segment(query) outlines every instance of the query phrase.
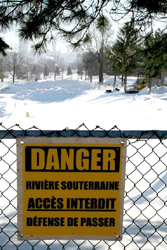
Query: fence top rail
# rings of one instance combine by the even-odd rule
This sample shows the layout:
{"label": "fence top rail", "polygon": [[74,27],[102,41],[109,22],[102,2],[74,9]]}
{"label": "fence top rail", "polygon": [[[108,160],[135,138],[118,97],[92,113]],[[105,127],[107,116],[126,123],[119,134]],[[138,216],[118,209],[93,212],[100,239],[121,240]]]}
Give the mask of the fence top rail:
{"label": "fence top rail", "polygon": [[75,130],[68,129],[60,130],[14,130],[10,129],[8,130],[0,130],[0,139],[13,139],[19,137],[49,137],[47,138],[56,137],[96,137],[101,138],[105,137],[114,138],[118,138],[137,139],[167,139],[167,131],[163,131],[149,130],[128,130],[124,131],[118,130]]}

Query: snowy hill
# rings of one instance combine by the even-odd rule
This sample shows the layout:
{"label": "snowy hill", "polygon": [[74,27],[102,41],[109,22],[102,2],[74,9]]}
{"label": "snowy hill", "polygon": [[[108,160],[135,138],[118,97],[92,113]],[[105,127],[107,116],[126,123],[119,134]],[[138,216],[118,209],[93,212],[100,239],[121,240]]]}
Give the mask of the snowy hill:
{"label": "snowy hill", "polygon": [[[97,124],[105,129],[109,129],[115,125],[124,130],[136,129],[140,130],[145,129],[166,129],[166,125],[165,118],[167,106],[167,87],[153,87],[150,95],[147,87],[137,94],[125,94],[123,90],[106,93],[107,84],[110,83],[112,87],[113,78],[109,78],[106,82],[99,90],[97,83],[90,83],[85,81],[65,79],[54,81],[49,81],[31,82],[11,84],[6,87],[1,88],[0,93],[0,122],[1,122],[7,125],[20,124],[25,128],[34,125],[41,129],[63,129],[66,127],[73,128],[77,128],[80,124],[85,123],[89,129],[93,129]],[[133,83],[134,79],[130,77],[129,84]]]}

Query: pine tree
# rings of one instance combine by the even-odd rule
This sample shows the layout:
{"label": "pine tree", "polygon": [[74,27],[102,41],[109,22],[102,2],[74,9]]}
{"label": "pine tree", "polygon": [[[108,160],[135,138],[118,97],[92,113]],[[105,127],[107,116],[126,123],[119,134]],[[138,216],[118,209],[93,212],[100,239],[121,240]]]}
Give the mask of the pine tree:
{"label": "pine tree", "polygon": [[167,35],[159,30],[154,33],[156,34],[149,34],[145,40],[144,42],[144,46],[142,56],[143,56],[142,59],[141,72],[145,75],[147,75],[150,79],[155,78],[160,78],[161,74],[162,71],[167,69]]}
{"label": "pine tree", "polygon": [[56,71],[57,75],[60,75],[60,70],[58,66],[56,66]]}
{"label": "pine tree", "polygon": [[57,75],[60,75],[60,71],[59,66],[56,66],[55,71],[54,77],[56,80]]}
{"label": "pine tree", "polygon": [[94,53],[90,52],[85,52],[82,56],[83,67],[90,79],[90,82],[92,82],[92,80],[93,76],[98,75],[98,60],[96,56],[95,57]]}
{"label": "pine tree", "polygon": [[49,71],[47,65],[45,65],[44,70],[44,77],[46,80],[49,75]]}
{"label": "pine tree", "polygon": [[[54,36],[52,31],[55,30],[59,31],[62,37],[67,39],[75,48],[79,44],[84,44],[90,40],[89,28],[98,18],[103,16],[102,13],[105,13],[105,10],[111,14],[112,18],[128,17],[132,13],[137,13],[135,17],[135,23],[142,25],[145,29],[145,25],[149,24],[158,17],[164,20],[167,19],[167,0],[130,0],[126,1],[116,0],[110,0],[96,1],[96,5],[94,0],[86,1],[79,0],[75,1],[69,0],[62,1],[48,0],[31,0],[27,1],[23,0],[16,1],[10,0],[2,0],[0,3],[0,25],[1,33],[12,28],[13,24],[18,28],[20,36],[24,39],[28,39],[32,41],[37,41],[33,48],[40,52],[46,49],[48,40],[52,40]],[[0,53],[5,54],[5,50],[9,47],[1,37],[0,39]],[[102,17],[100,22],[103,22]]]}
{"label": "pine tree", "polygon": [[68,76],[71,76],[72,74],[71,66],[68,66],[67,73]]}
{"label": "pine tree", "polygon": [[83,72],[83,67],[82,63],[78,63],[78,66],[77,73],[80,77],[82,80]]}
{"label": "pine tree", "polygon": [[[94,0],[91,0],[86,4],[81,0],[74,1],[70,0],[61,1],[49,0],[38,0],[28,1],[22,0],[18,1],[8,0],[4,0],[0,2],[0,22],[1,32],[11,28],[13,24],[18,28],[20,37],[34,41],[37,41],[35,45],[34,44],[34,49],[40,51],[45,50],[48,42],[57,36],[51,31],[56,30],[60,32],[62,36],[72,43],[74,47],[81,43],[85,43],[89,37],[88,30],[91,24],[95,21],[97,17],[108,1],[108,0],[101,1],[94,4]],[[1,51],[4,51],[5,47],[1,45]]]}
{"label": "pine tree", "polygon": [[0,53],[4,56],[8,55],[6,54],[6,50],[9,49],[9,46],[5,41],[4,42],[0,36]]}
{"label": "pine tree", "polygon": [[131,0],[131,5],[134,9],[134,7],[139,10],[146,10],[150,13],[166,13],[167,11],[167,1],[163,0],[157,0],[159,1],[155,0]]}
{"label": "pine tree", "polygon": [[100,16],[97,20],[96,29],[97,27],[97,29],[100,33],[101,39],[100,44],[100,48],[98,52],[99,68],[99,83],[102,84],[103,84],[103,80],[104,66],[104,45],[105,35],[109,29],[110,25],[109,21],[108,20],[105,16],[101,15],[103,16]]}
{"label": "pine tree", "polygon": [[124,23],[126,24],[120,29],[118,37],[116,42],[108,53],[109,60],[110,60],[113,66],[113,69],[116,73],[119,72],[122,74],[122,80],[123,78],[122,84],[124,85],[124,89],[126,90],[127,80],[127,75],[132,73],[137,66],[138,66],[140,46],[141,40],[138,30],[128,23]]}

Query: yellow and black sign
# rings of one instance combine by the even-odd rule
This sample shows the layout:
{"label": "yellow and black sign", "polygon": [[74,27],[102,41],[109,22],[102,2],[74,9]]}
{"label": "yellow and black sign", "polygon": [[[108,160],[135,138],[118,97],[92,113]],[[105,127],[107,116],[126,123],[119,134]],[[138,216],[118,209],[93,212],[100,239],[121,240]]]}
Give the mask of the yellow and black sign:
{"label": "yellow and black sign", "polygon": [[122,144],[121,139],[69,138],[56,138],[52,139],[34,138],[25,138],[23,139],[17,139],[18,153],[17,151],[18,171],[18,239],[94,239],[121,240],[122,236],[123,201],[124,193],[126,150],[126,140]]}

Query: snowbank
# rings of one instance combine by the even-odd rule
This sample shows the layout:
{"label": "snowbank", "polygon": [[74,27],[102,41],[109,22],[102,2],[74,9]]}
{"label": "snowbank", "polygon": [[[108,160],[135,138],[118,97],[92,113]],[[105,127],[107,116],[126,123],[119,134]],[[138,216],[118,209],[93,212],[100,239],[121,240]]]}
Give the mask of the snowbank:
{"label": "snowbank", "polygon": [[[15,84],[11,84],[7,87],[1,89],[0,94],[1,101],[0,104],[0,122],[4,122],[11,125],[17,123],[28,126],[32,126],[34,125],[40,128],[51,129],[62,129],[66,127],[77,128],[80,124],[85,123],[91,130],[98,125],[108,130],[116,124],[120,129],[136,129],[140,130],[145,129],[166,129],[166,119],[165,121],[167,105],[167,87],[152,87],[152,91],[150,94],[147,87],[136,94],[125,94],[123,90],[106,93],[107,84],[105,84],[99,88],[98,84],[84,81],[67,79],[61,79],[63,80],[52,81],[30,82]],[[127,80],[130,84],[135,80],[131,78]],[[116,87],[120,88],[120,81],[118,81]],[[113,80],[113,76],[108,82]]]}

